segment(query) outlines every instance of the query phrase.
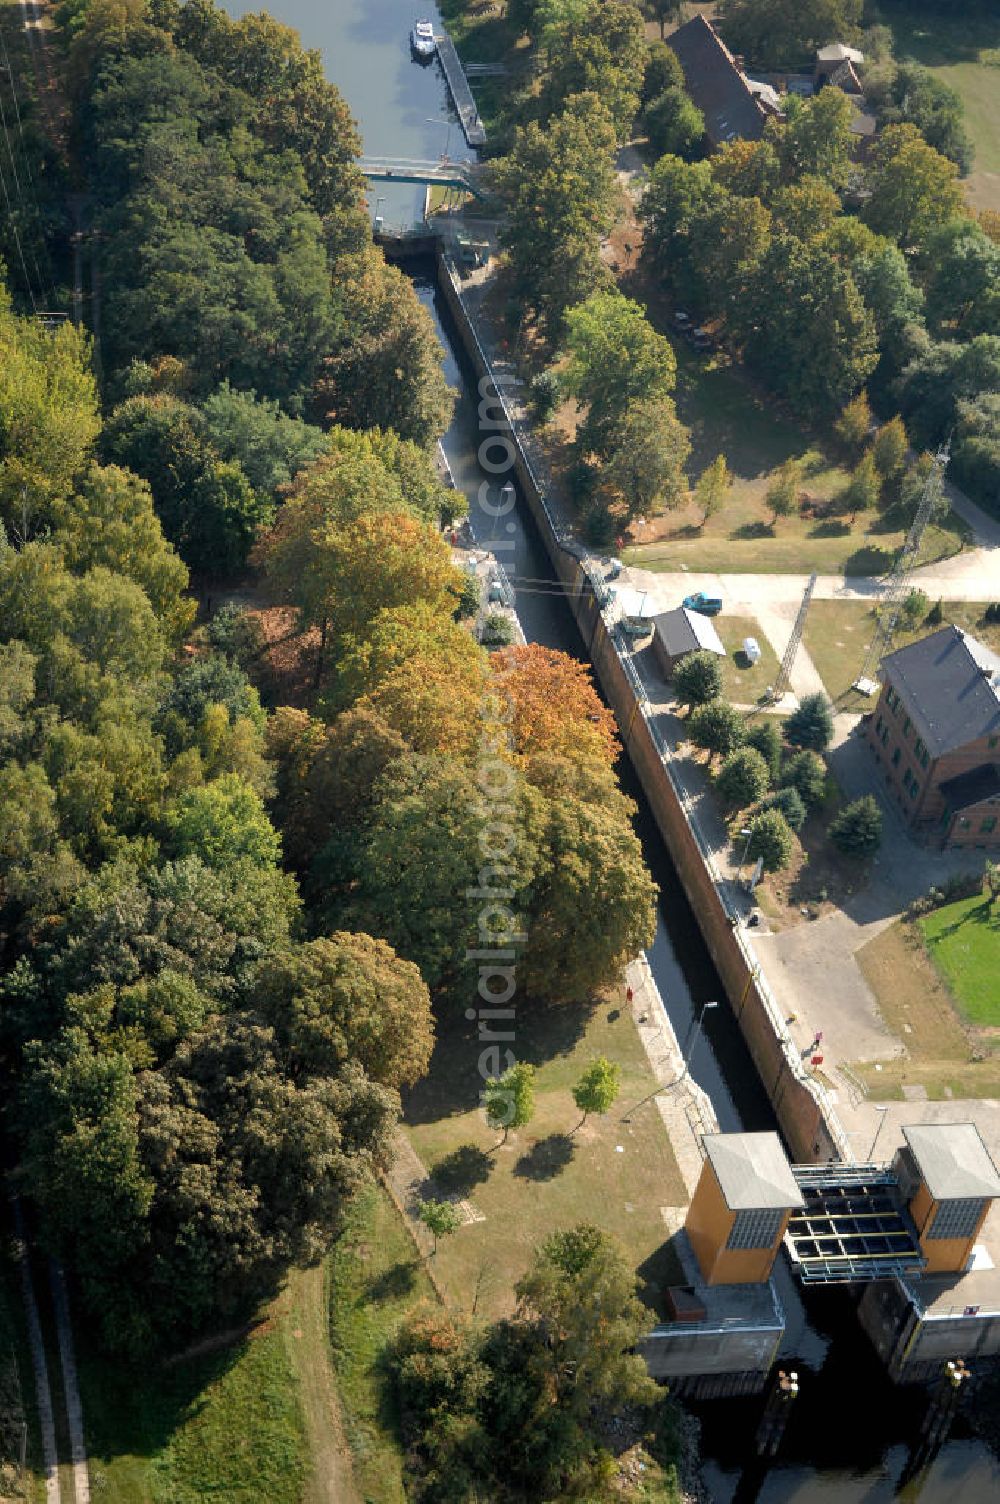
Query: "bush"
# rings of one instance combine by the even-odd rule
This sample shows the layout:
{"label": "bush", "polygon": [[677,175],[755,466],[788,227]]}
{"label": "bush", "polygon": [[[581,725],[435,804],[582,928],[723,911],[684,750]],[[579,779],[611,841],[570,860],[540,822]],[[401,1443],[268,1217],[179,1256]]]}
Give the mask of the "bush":
{"label": "bush", "polygon": [[796,833],[802,829],[807,813],[806,807],[798,790],[793,785],[775,791],[763,801],[762,810],[777,809],[783,815],[789,826]]}
{"label": "bush", "polygon": [[783,787],[792,787],[796,789],[807,809],[817,808],[824,800],[826,784],[826,768],[821,758],[815,753],[809,750],[803,750],[789,759],[781,775],[781,783]]}
{"label": "bush", "polygon": [[776,782],[780,772],[783,744],[780,728],[773,719],[766,719],[746,730],[745,743],[759,752],[767,764],[771,783]]}
{"label": "bush", "polygon": [[491,613],[484,619],[481,638],[482,645],[488,648],[498,648],[510,646],[514,638],[513,626],[509,618],[501,613]]}
{"label": "bush", "polygon": [[648,106],[644,117],[647,134],[651,145],[658,156],[669,154],[688,158],[699,145],[705,134],[705,118],[682,87],[674,85],[667,88]]}
{"label": "bush", "polygon": [[718,656],[706,650],[692,653],[682,660],[674,671],[673,682],[678,698],[681,702],[693,706],[703,705],[720,697],[722,689],[722,672]]}
{"label": "bush", "polygon": [[478,614],[482,601],[482,590],[480,581],[477,575],[467,573],[463,573],[459,590],[458,602],[453,615],[456,620],[468,619]]}
{"label": "bush", "polygon": [[873,417],[867,394],[863,391],[845,406],[834,425],[837,435],[849,453],[859,453],[864,447],[873,424]]}
{"label": "bush", "polygon": [[714,754],[727,758],[745,740],[745,728],[742,716],[735,708],[719,698],[695,708],[688,720],[688,735],[695,745]]}
{"label": "bush", "polygon": [[216,611],[209,624],[207,632],[209,642],[215,650],[245,667],[259,656],[264,644],[263,633],[259,618],[246,609],[228,601]]}
{"label": "bush", "polygon": [[791,745],[820,752],[829,746],[834,734],[834,728],[830,705],[824,694],[816,693],[805,697],[797,708],[788,718],[785,724],[785,735]]}
{"label": "bush", "polygon": [[898,415],[880,428],[872,446],[872,454],[875,465],[883,481],[891,480],[901,472],[904,466],[909,445],[908,437],[902,420]]}
{"label": "bush", "polygon": [[874,797],[869,794],[846,806],[830,824],[829,835],[834,845],[845,855],[860,858],[871,855],[880,848],[882,833],[882,818],[881,811]]}
{"label": "bush", "polygon": [[791,828],[780,810],[771,808],[756,815],[750,825],[750,834],[747,844],[748,855],[753,859],[762,859],[764,870],[770,872],[778,871],[788,865],[794,845],[794,838]]}
{"label": "bush", "polygon": [[533,415],[539,423],[546,424],[552,416],[559,401],[559,386],[557,374],[551,370],[544,370],[533,378],[530,385],[530,399]]}
{"label": "bush", "polygon": [[930,608],[929,597],[919,589],[912,589],[905,598],[901,608],[901,619],[904,626],[907,630],[912,630],[928,617]]}
{"label": "bush", "polygon": [[943,622],[943,600],[940,597],[931,608],[926,617],[926,625],[935,627],[940,626]]}
{"label": "bush", "polygon": [[725,759],[717,779],[717,788],[722,797],[732,806],[742,808],[758,800],[766,791],[770,782],[768,766],[763,756],[754,748],[743,746],[733,752]]}

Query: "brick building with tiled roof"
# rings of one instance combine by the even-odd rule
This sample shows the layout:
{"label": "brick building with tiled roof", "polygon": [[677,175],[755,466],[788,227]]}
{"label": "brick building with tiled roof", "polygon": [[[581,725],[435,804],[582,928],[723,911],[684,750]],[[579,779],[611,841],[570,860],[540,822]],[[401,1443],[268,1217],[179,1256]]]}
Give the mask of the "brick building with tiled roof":
{"label": "brick building with tiled roof", "polygon": [[913,829],[943,846],[969,846],[989,850],[1000,849],[1000,657],[970,635],[953,626],[947,626],[887,656],[881,664],[882,691],[865,729],[887,790]]}

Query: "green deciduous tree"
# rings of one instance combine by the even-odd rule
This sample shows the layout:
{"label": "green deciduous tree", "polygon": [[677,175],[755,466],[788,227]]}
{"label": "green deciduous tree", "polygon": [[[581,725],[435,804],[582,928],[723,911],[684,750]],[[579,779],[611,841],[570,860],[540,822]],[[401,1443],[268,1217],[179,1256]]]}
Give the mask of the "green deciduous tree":
{"label": "green deciduous tree", "polygon": [[178,642],[194,621],[195,603],[186,597],[189,571],[167,540],[154,509],[149,485],[125,469],[92,465],[70,496],[54,505],[53,518],[66,564],[77,574],[99,565],[134,581],[145,593],[171,641]]}
{"label": "green deciduous tree", "polygon": [[721,699],[716,699],[693,709],[687,724],[689,738],[693,743],[714,755],[726,757],[742,744],[745,738],[745,724],[739,711]]}
{"label": "green deciduous tree", "polygon": [[647,1313],[637,1298],[635,1272],[610,1237],[594,1226],[584,1224],[553,1235],[543,1243],[528,1274],[516,1285],[520,1312],[538,1322],[547,1339],[541,1359],[556,1404],[579,1424],[584,1424],[594,1405],[603,1401],[613,1407],[651,1403],[657,1393],[635,1346],[648,1325]]}
{"label": "green deciduous tree", "polygon": [[872,455],[876,468],[883,484],[894,480],[900,473],[904,466],[909,446],[909,441],[902,418],[897,415],[880,427],[873,442]]}
{"label": "green deciduous tree", "polygon": [[878,233],[896,241],[905,251],[922,245],[935,230],[960,215],[962,195],[956,166],[925,141],[913,124],[890,125],[880,134],[873,171],[871,196],[865,209],[865,221]]}
{"label": "green deciduous tree", "polygon": [[239,464],[258,495],[276,498],[281,488],[291,483],[297,473],[311,464],[327,450],[329,441],[319,428],[287,415],[274,399],[258,398],[253,391],[241,391],[224,382],[203,401],[200,408],[207,437],[223,460]]}
{"label": "green deciduous tree", "polygon": [[[747,324],[747,357],[775,389],[783,393],[799,413],[815,419],[830,418],[858,391],[875,367],[878,357],[875,325],[847,266],[825,248],[821,239],[805,241],[781,234],[775,236],[753,271],[748,300],[733,311],[737,325]],[[800,317],[803,306],[812,309],[808,320]]]}
{"label": "green deciduous tree", "polygon": [[487,1122],[491,1128],[502,1131],[502,1143],[506,1143],[510,1130],[522,1128],[530,1122],[534,1112],[534,1066],[526,1062],[516,1062],[501,1075],[488,1080],[485,1087],[484,1100]]}
{"label": "green deciduous tree", "polygon": [[264,962],[256,979],[255,996],[260,1015],[273,1027],[294,1077],[334,1075],[348,1060],[358,1060],[371,1080],[393,1087],[411,1086],[427,1072],[434,1036],[429,994],[416,966],[397,957],[387,942],[366,935],[338,932],[273,955]]}
{"label": "green deciduous tree", "polygon": [[671,85],[662,90],[645,108],[643,119],[650,144],[658,156],[669,153],[682,157],[690,156],[699,146],[705,136],[705,120],[701,112],[695,105],[683,86]]}
{"label": "green deciduous tree", "polygon": [[579,776],[572,796],[568,796],[571,785],[547,801],[535,817],[536,864],[529,892],[525,896],[525,926],[528,936],[517,977],[532,996],[559,1001],[584,1001],[615,981],[623,967],[651,943],[655,927],[655,887],[644,864],[641,847],[633,826],[635,805],[613,786],[604,788],[601,796],[583,799]]}
{"label": "green deciduous tree", "polygon": [[176,857],[196,856],[211,867],[225,869],[242,860],[265,869],[277,866],[281,852],[280,836],[271,824],[259,794],[237,773],[225,773],[205,786],[185,792],[166,812],[164,823],[171,852]]}
{"label": "green deciduous tree", "polygon": [[702,472],[695,486],[693,494],[694,500],[701,513],[700,527],[704,527],[710,517],[721,509],[732,486],[733,478],[729,470],[725,456],[720,454]]}
{"label": "green deciduous tree", "polygon": [[223,461],[204,433],[201,417],[194,407],[170,395],[129,398],[111,414],[101,438],[107,458],[148,480],[165,534],[191,568],[208,575],[225,573],[243,563],[257,535],[272,517],[271,499],[255,493],[239,463]]}
{"label": "green deciduous tree", "polygon": [[642,401],[667,401],[676,381],[676,360],[669,342],[651,326],[641,306],[615,290],[595,294],[567,312],[566,364],[561,376],[562,388],[587,410],[578,437],[579,448],[608,458],[620,444],[623,424],[633,404]]}
{"label": "green deciduous tree", "polygon": [[657,514],[678,504],[686,488],[684,465],[690,450],[689,432],[677,417],[673,402],[669,398],[653,397],[637,401],[629,406],[615,428],[615,442],[602,473],[603,481],[615,492],[615,518],[622,522]]}
{"label": "green deciduous tree", "polygon": [[794,180],[810,177],[838,191],[847,184],[853,144],[851,126],[855,109],[842,90],[835,87],[822,89],[808,100],[789,94],[787,104],[787,126],[777,136],[777,144],[785,176]]}
{"label": "green deciduous tree", "polygon": [[874,854],[881,844],[882,830],[882,814],[877,802],[873,796],[865,796],[844,807],[830,824],[829,833],[832,843],[845,855],[860,858]]}
{"label": "green deciduous tree", "polygon": [[432,1254],[436,1254],[439,1239],[453,1234],[461,1225],[462,1217],[456,1206],[452,1202],[433,1199],[428,1199],[421,1201],[417,1211],[418,1220],[432,1233],[434,1240]]}
{"label": "green deciduous tree", "polygon": [[510,153],[494,169],[497,189],[509,212],[501,239],[510,261],[513,297],[536,318],[551,341],[560,339],[565,310],[584,301],[598,287],[608,282],[600,256],[600,241],[614,223],[618,191],[611,165],[616,140],[614,122],[598,95],[587,93],[569,100],[562,114],[550,120],[544,129],[535,122],[516,130]]}
{"label": "green deciduous tree", "polygon": [[789,458],[777,470],[765,494],[764,502],[771,512],[771,526],[775,527],[778,518],[790,516],[797,510],[801,471],[798,462]]}
{"label": "green deciduous tree", "polygon": [[928,238],[922,259],[926,267],[926,308],[928,321],[939,333],[966,338],[981,334],[1000,335],[1000,248],[973,220],[961,218],[945,224]]}
{"label": "green deciduous tree", "polygon": [[674,670],[673,683],[678,700],[693,707],[717,700],[721,696],[723,684],[721,664],[717,654],[704,650],[699,650],[684,657]]}
{"label": "green deciduous tree", "polygon": [[718,774],[716,785],[722,798],[733,807],[742,808],[758,800],[767,790],[770,780],[768,765],[761,753],[749,746],[741,746],[727,756]]}
{"label": "green deciduous tree", "polygon": [[870,404],[866,393],[862,391],[844,407],[835,424],[835,431],[847,450],[853,455],[859,454],[867,443],[874,421]]}
{"label": "green deciduous tree", "polygon": [[543,122],[560,114],[570,99],[590,91],[602,100],[612,118],[619,140],[627,140],[639,103],[639,87],[646,50],[641,19],[635,5],[625,0],[580,0],[559,16],[557,8],[549,5],[542,41],[544,54],[540,98]]}
{"label": "green deciduous tree", "polygon": [[747,57],[753,66],[775,68],[800,64],[820,47],[837,40],[850,41],[857,38],[861,17],[861,0],[725,0],[722,12],[724,33],[731,46]]}
{"label": "green deciduous tree", "polygon": [[850,512],[852,524],[859,513],[873,509],[878,503],[881,487],[881,479],[873,451],[869,450],[861,459],[854,469],[840,499],[840,504],[843,510]]}
{"label": "green deciduous tree", "polygon": [[574,1101],[583,1115],[579,1126],[583,1125],[590,1113],[606,1114],[617,1099],[620,1091],[620,1066],[602,1056],[594,1060],[583,1073],[573,1090]]}
{"label": "green deciduous tree", "polygon": [[778,871],[788,865],[794,845],[794,837],[791,829],[780,809],[772,808],[764,811],[754,817],[750,824],[750,835],[747,842],[747,853],[750,858],[762,860],[764,870],[770,872]]}
{"label": "green deciduous tree", "polygon": [[90,364],[86,333],[65,322],[53,334],[37,320],[15,316],[8,291],[0,277],[0,520],[15,539],[25,542],[51,521],[51,504],[72,494],[74,477],[85,468],[100,427],[95,379]]}

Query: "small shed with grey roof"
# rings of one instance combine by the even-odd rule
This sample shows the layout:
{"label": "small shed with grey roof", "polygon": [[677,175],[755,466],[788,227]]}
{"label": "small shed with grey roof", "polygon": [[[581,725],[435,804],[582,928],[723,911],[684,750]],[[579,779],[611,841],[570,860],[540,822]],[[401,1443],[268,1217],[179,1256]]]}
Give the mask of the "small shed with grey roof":
{"label": "small shed with grey roof", "polygon": [[726,650],[711,620],[703,615],[682,606],[658,615],[653,619],[653,651],[657,661],[667,678],[671,677],[678,663],[693,652],[703,650],[725,658]]}
{"label": "small shed with grey roof", "polygon": [[707,137],[713,148],[739,137],[757,141],[763,134],[767,113],[752,92],[742,71],[712,25],[701,15],[697,15],[668,37],[668,44],[676,54],[683,70],[687,92],[704,117]]}
{"label": "small shed with grey roof", "polygon": [[801,1208],[805,1203],[778,1135],[773,1132],[708,1134],[701,1140],[727,1206],[730,1210],[789,1210]]}
{"label": "small shed with grey roof", "polygon": [[934,1201],[939,1203],[970,1198],[991,1200],[1000,1197],[1000,1176],[975,1124],[970,1122],[923,1125],[904,1125],[902,1130],[918,1173]]}
{"label": "small shed with grey roof", "polygon": [[898,693],[933,759],[987,736],[1000,734],[1000,657],[975,638],[950,624],[886,656],[881,669]]}

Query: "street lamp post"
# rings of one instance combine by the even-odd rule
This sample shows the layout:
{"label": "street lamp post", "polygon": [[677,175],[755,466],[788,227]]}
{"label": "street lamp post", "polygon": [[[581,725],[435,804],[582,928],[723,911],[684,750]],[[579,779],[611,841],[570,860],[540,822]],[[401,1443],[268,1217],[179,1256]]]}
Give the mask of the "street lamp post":
{"label": "street lamp post", "polygon": [[749,842],[753,832],[748,828],[745,827],[740,829],[739,833],[741,837],[745,838],[743,850],[737,873],[737,884],[740,881],[743,868],[746,862],[748,852]]}
{"label": "street lamp post", "polygon": [[443,155],[443,160],[450,160],[450,142],[452,129],[454,122],[450,120],[444,120],[434,117],[425,117],[427,123],[438,126],[445,127],[447,132],[445,149]]}
{"label": "street lamp post", "polygon": [[695,1048],[702,1031],[706,1012],[718,1007],[717,1001],[706,1001],[702,1006],[698,1017],[693,1026],[691,1039],[684,1058],[682,1071],[677,1079],[678,1084],[687,1076]]}
{"label": "street lamp post", "polygon": [[875,1149],[890,1108],[886,1105],[873,1104],[876,1110],[880,1115],[880,1119],[873,1139],[870,1147],[867,1162],[870,1164],[874,1162],[874,1157]]}

